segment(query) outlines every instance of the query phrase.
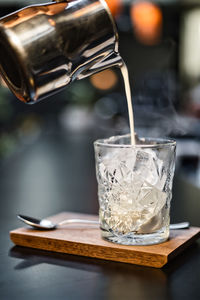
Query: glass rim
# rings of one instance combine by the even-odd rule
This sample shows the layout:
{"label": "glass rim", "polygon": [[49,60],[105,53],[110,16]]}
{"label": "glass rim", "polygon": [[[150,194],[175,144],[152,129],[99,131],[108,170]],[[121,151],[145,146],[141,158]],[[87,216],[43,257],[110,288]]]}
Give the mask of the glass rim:
{"label": "glass rim", "polygon": [[125,134],[127,135],[120,135],[112,136],[108,138],[103,139],[99,139],[95,141],[94,142],[94,146],[99,146],[111,148],[158,148],[163,147],[176,146],[176,142],[174,139],[168,138],[163,138],[145,137],[139,137],[139,139],[144,141],[155,142],[155,144],[149,144],[151,143],[143,144],[137,144],[133,145],[129,144],[117,144],[110,142],[113,138],[123,138],[130,137],[130,134]]}

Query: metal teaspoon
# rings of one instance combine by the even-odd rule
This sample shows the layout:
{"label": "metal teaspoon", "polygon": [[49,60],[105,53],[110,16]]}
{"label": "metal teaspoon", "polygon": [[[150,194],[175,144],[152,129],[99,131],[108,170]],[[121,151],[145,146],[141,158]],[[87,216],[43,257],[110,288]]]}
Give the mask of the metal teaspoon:
{"label": "metal teaspoon", "polygon": [[[95,224],[99,225],[99,221],[92,220],[78,219],[67,219],[56,224],[52,223],[50,220],[44,219],[37,219],[32,217],[21,215],[17,215],[18,219],[30,226],[37,229],[46,230],[53,230],[63,225],[67,224],[80,223],[91,224]],[[182,223],[170,224],[170,229],[174,230],[175,229],[184,229],[189,228],[190,225],[189,222],[180,222]]]}

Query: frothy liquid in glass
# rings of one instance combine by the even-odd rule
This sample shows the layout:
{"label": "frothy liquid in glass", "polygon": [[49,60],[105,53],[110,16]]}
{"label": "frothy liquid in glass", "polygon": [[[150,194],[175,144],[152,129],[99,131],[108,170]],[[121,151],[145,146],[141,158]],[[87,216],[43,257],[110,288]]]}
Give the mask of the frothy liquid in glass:
{"label": "frothy liquid in glass", "polygon": [[120,67],[121,72],[124,82],[126,96],[128,109],[129,122],[131,138],[131,145],[135,145],[135,138],[134,121],[134,117],[132,104],[131,93],[129,78],[128,70],[126,64],[125,64],[122,59],[122,64]]}

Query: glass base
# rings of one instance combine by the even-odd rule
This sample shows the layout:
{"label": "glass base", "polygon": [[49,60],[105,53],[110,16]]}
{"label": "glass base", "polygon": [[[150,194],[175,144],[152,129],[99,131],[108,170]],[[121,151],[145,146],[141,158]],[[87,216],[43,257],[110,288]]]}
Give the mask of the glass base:
{"label": "glass base", "polygon": [[101,228],[101,234],[102,238],[108,241],[119,244],[124,245],[150,245],[162,243],[166,241],[169,237],[169,227],[167,226],[153,233],[145,234],[137,234],[132,232],[124,235],[120,234],[120,235],[115,233],[111,231],[107,231]]}

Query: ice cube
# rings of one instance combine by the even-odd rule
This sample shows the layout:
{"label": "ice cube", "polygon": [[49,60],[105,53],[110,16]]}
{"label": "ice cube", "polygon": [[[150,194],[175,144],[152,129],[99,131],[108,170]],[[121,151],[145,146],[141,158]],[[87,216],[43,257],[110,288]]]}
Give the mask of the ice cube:
{"label": "ice cube", "polygon": [[101,161],[98,166],[99,174],[102,180],[107,180],[112,183],[120,183],[124,181],[125,180],[130,182],[133,178],[133,171],[132,173],[135,163],[136,157],[136,153],[134,149],[133,148],[131,152],[130,149],[121,148],[119,149],[112,149],[109,153],[102,157]]}
{"label": "ice cube", "polygon": [[149,233],[154,231],[160,229],[164,219],[163,216],[164,212],[166,212],[166,205],[167,197],[166,193],[163,192],[154,187],[149,187],[149,191],[143,198],[139,199],[139,204],[141,205],[141,209],[143,206],[143,213],[145,213],[145,217],[141,223],[139,228],[138,229],[138,233]]}
{"label": "ice cube", "polygon": [[138,202],[141,206],[142,207],[147,208],[153,214],[155,214],[162,209],[162,208],[166,202],[166,193],[163,192],[152,186],[150,186],[147,182],[146,185],[146,189],[148,189],[148,191],[144,197],[139,199],[138,198]]}
{"label": "ice cube", "polygon": [[149,218],[148,219],[145,223],[144,221],[139,228],[137,232],[137,233],[141,234],[150,233],[154,232],[160,229],[165,226],[169,225],[169,206],[168,208],[165,204],[162,209],[155,215]]}
{"label": "ice cube", "polygon": [[163,187],[163,185],[159,185],[160,183],[160,177],[162,173],[163,164],[162,160],[161,160],[157,157],[156,152],[150,149],[138,149],[136,156],[135,167],[134,165],[134,170],[138,176],[145,180],[152,185],[157,185],[158,183],[158,188],[159,186],[161,191]]}

